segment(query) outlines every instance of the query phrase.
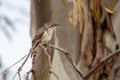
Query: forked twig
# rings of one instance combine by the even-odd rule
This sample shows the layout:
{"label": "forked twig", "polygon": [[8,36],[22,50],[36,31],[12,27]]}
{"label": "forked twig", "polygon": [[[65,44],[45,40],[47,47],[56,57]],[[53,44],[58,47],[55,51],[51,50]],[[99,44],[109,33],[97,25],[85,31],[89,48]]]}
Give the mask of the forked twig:
{"label": "forked twig", "polygon": [[50,71],[49,69],[50,73],[52,73],[57,79],[58,80],[59,80],[59,76],[54,72],[52,68],[52,64],[51,57],[47,51],[47,49],[44,45],[43,47],[43,44],[40,44],[40,47],[43,48],[43,49],[45,53],[48,58],[48,62],[50,67]]}
{"label": "forked twig", "polygon": [[19,68],[21,71],[22,69],[22,68],[28,59],[31,54],[32,56],[32,52],[36,47],[39,43],[40,41],[40,39],[36,41],[35,44],[34,43],[32,47],[29,52],[29,53],[26,58],[22,64]]}
{"label": "forked twig", "polygon": [[[26,79],[27,80],[28,80],[30,73],[32,73],[34,80],[36,80],[34,69],[35,66],[38,62],[40,58],[41,54],[39,54],[37,59],[33,61],[35,62],[31,64],[33,65],[32,66],[31,69],[27,72]],[[36,46],[33,51],[34,51],[37,46]]]}
{"label": "forked twig", "polygon": [[19,80],[21,80],[21,75],[19,71],[18,74]]}
{"label": "forked twig", "polygon": [[29,54],[26,55],[16,62],[8,68],[2,71],[0,74],[2,74],[6,72],[16,65],[17,64],[27,56]]}
{"label": "forked twig", "polygon": [[16,72],[13,78],[11,79],[14,80],[17,75],[18,75],[19,79],[20,80],[21,80],[21,76],[20,72]]}
{"label": "forked twig", "polygon": [[[40,40],[37,40],[36,42],[32,47],[27,55],[26,55],[11,66],[2,72],[0,74],[1,74],[7,71],[17,64],[18,63],[25,58],[25,59],[21,66],[19,67],[17,72],[14,76],[12,80],[14,80],[17,74],[18,74],[19,80],[21,80],[21,77],[20,72],[27,61],[30,55],[32,55],[32,51],[38,46],[38,43],[40,47],[43,48],[43,49],[45,53],[48,58],[49,65],[50,67],[50,71],[57,79],[58,80],[59,80],[59,76],[52,70],[52,64],[51,57],[47,51],[47,50],[46,46],[43,45],[47,45],[49,47],[56,49],[61,52],[65,54],[66,57],[72,65],[75,70],[79,75],[81,77],[85,80],[86,80],[97,70],[102,66],[103,66],[111,59],[116,55],[120,53],[120,49],[118,50],[117,50],[106,57],[100,60],[98,64],[96,64],[94,68],[93,68],[85,75],[82,74],[76,66],[76,65],[73,60],[69,52],[68,52],[64,49],[51,44],[44,44],[40,43]],[[28,73],[28,76],[31,71],[33,74],[33,68],[35,64],[34,63],[31,69]],[[38,60],[40,58],[39,56]],[[39,61],[37,60],[36,60],[37,62]]]}
{"label": "forked twig", "polygon": [[94,65],[96,66],[90,70],[87,74],[83,76],[86,80],[87,79],[97,70],[102,66],[103,66],[111,59],[116,55],[120,53],[120,49],[119,49],[114,52],[110,54],[104,58],[100,60],[98,64]]}
{"label": "forked twig", "polygon": [[[35,42],[35,44],[32,45],[32,48],[30,49],[29,53],[25,56],[14,64],[10,68],[7,68],[9,69],[18,63],[18,62],[20,62],[21,60],[25,58],[25,60],[23,62],[22,65],[18,69],[17,73],[15,74],[15,76],[13,77],[13,80],[14,80],[15,77],[16,77],[17,74],[18,74],[19,80],[21,80],[21,76],[20,73],[24,65],[24,66],[31,54],[32,55],[33,50],[36,48],[40,41],[40,39]],[[26,57],[26,58],[25,57]]]}
{"label": "forked twig", "polygon": [[14,77],[11,79],[14,80],[18,73],[15,73]]}
{"label": "forked twig", "polygon": [[73,60],[70,54],[68,54],[70,53],[66,51],[66,50],[56,46],[51,44],[47,44],[48,46],[58,50],[59,51],[60,51],[65,54],[65,55],[69,61],[72,65],[73,67],[79,75],[80,76],[83,78],[83,75],[76,66],[76,65]]}
{"label": "forked twig", "polygon": [[[47,51],[47,48],[41,43],[39,43],[39,47],[43,48],[44,52],[48,59],[49,67],[50,65],[50,71],[49,69],[50,73],[52,73],[57,79],[58,80],[59,80],[59,76],[54,72],[52,68],[52,64],[51,57]],[[33,67],[34,69],[34,67],[37,63],[41,55],[41,53],[38,58],[36,59],[38,60],[35,60],[34,64],[33,64],[31,69],[27,72],[27,77],[26,78],[28,79],[30,73],[34,74],[33,75],[34,80],[36,80],[35,75]],[[37,46],[36,45],[36,47],[37,47]]]}
{"label": "forked twig", "polygon": [[33,76],[33,80],[37,80],[35,76],[35,73],[33,69],[33,65],[31,69],[30,70],[30,71],[27,72],[26,80],[29,80],[29,76],[31,72]]}
{"label": "forked twig", "polygon": [[95,67],[90,70],[86,75],[83,75],[77,68],[73,60],[72,59],[71,55],[64,49],[61,48],[51,44],[47,44],[47,46],[51,47],[58,50],[59,51],[60,51],[64,53],[65,53],[65,55],[70,62],[73,66],[74,68],[78,73],[84,80],[88,80],[89,77],[97,70],[102,66],[103,66],[111,59],[116,55],[120,53],[120,49],[118,50],[117,50],[106,57],[99,61],[100,62],[96,65],[95,66]]}

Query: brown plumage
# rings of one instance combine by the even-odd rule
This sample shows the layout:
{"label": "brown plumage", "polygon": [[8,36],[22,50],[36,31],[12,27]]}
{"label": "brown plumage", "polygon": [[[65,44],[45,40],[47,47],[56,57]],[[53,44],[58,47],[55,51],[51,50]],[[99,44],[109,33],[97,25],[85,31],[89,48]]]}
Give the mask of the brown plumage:
{"label": "brown plumage", "polygon": [[32,42],[34,44],[37,40],[41,39],[41,41],[49,42],[47,41],[51,40],[53,33],[54,29],[55,31],[56,26],[58,26],[58,24],[52,23],[45,23],[44,26],[37,30],[36,34]]}

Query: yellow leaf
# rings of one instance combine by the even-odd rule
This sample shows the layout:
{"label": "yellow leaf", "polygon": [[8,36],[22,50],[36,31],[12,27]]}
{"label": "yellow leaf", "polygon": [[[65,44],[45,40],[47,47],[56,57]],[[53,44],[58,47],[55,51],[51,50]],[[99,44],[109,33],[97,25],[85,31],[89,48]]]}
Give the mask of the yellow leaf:
{"label": "yellow leaf", "polygon": [[77,10],[78,8],[77,13],[79,23],[80,27],[79,25],[80,29],[80,34],[82,31],[82,27],[83,29],[82,23],[83,25],[82,14],[83,16],[82,9],[81,0],[76,0],[77,4]]}
{"label": "yellow leaf", "polygon": [[112,11],[114,11],[114,7],[115,1],[113,0],[111,0]]}
{"label": "yellow leaf", "polygon": [[63,5],[66,6],[66,1],[64,0],[62,0]]}
{"label": "yellow leaf", "polygon": [[105,10],[106,11],[111,14],[113,14],[115,12],[111,10],[106,7],[104,8]]}
{"label": "yellow leaf", "polygon": [[69,19],[70,25],[71,23],[74,27],[77,23],[77,16],[78,18],[77,13],[77,5],[75,0],[72,0],[73,8],[69,13]]}
{"label": "yellow leaf", "polygon": [[70,24],[72,24],[74,26],[72,15],[72,9],[69,13],[69,20]]}

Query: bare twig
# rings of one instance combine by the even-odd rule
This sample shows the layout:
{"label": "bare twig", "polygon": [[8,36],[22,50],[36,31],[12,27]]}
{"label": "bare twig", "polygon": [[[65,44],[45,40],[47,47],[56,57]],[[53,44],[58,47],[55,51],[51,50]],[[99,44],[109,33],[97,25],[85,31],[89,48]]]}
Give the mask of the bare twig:
{"label": "bare twig", "polygon": [[[27,80],[28,80],[30,73],[32,73],[34,80],[36,80],[34,69],[35,66],[38,62],[40,58],[41,54],[39,54],[37,59],[33,61],[35,62],[33,63],[31,69],[27,72],[26,79]],[[37,46],[36,45],[36,47],[37,47]],[[35,50],[35,49],[34,48],[34,50]]]}
{"label": "bare twig", "polygon": [[35,76],[35,73],[33,68],[35,64],[34,63],[32,67],[27,73],[26,80],[29,80],[29,76],[31,72],[32,74],[34,79],[32,80],[37,80]]}
{"label": "bare twig", "polygon": [[29,80],[29,76],[31,72],[32,74],[32,69],[25,74],[27,74],[26,79],[27,80]]}
{"label": "bare twig", "polygon": [[120,49],[118,50],[117,50],[104,58],[103,59],[99,61],[99,63],[95,65],[95,67],[90,70],[87,74],[83,76],[85,78],[83,79],[88,79],[92,74],[102,66],[103,66],[111,59],[116,55],[120,53]]}
{"label": "bare twig", "polygon": [[34,43],[36,44],[33,44],[32,48],[30,49],[29,53],[26,58],[22,64],[19,68],[18,70],[21,71],[22,69],[22,68],[28,59],[31,54],[32,56],[32,51],[35,49],[38,44],[39,44],[40,40],[38,40]]}
{"label": "bare twig", "polygon": [[14,80],[17,75],[18,75],[19,80],[21,80],[21,76],[20,72],[16,72],[13,78],[11,79]]}
{"label": "bare twig", "polygon": [[65,50],[61,48],[51,44],[47,44],[48,46],[58,50],[64,53],[65,53],[65,55],[70,62],[73,66],[74,68],[83,79],[86,80],[97,70],[102,66],[103,66],[111,59],[116,55],[120,53],[120,49],[118,50],[117,50],[106,57],[99,61],[100,62],[96,65],[95,66],[95,67],[90,70],[86,75],[83,75],[77,68],[73,60],[72,59],[72,58],[69,53]]}
{"label": "bare twig", "polygon": [[17,64],[27,56],[29,54],[26,55],[16,62],[8,68],[4,70],[0,73],[1,74],[5,73]]}
{"label": "bare twig", "polygon": [[26,58],[22,64],[19,68],[21,68],[22,70],[22,68],[28,59],[31,54],[32,57],[32,52],[36,47],[39,43],[40,41],[40,39],[36,41],[35,44],[34,43],[32,47],[29,52],[29,53]]}
{"label": "bare twig", "polygon": [[21,80],[21,75],[19,71],[18,74],[19,80]]}
{"label": "bare twig", "polygon": [[14,80],[18,73],[17,71],[12,79],[13,80]]}
{"label": "bare twig", "polygon": [[51,56],[48,54],[47,49],[45,46],[42,45],[44,44],[40,44],[40,47],[42,47],[45,53],[48,58],[48,62],[50,67],[50,71],[49,69],[50,73],[52,73],[57,79],[58,80],[59,80],[59,76],[53,71],[52,66]]}
{"label": "bare twig", "polygon": [[[69,52],[66,51],[66,50],[51,44],[46,44],[44,44],[48,46],[49,47],[56,49],[61,52],[65,54],[66,57],[72,65],[75,70],[79,75],[81,77],[85,80],[86,80],[97,70],[102,66],[103,66],[111,59],[116,55],[120,53],[120,49],[118,50],[117,50],[106,57],[100,60],[99,59],[99,63],[95,65],[95,67],[90,70],[86,75],[83,75],[76,66],[76,65],[73,60]],[[52,73],[57,79],[58,80],[59,80],[59,76],[54,72],[52,68],[52,64],[51,57],[47,51],[47,50],[46,46],[43,46],[45,45],[41,43],[40,44],[40,40],[37,40],[30,50],[29,53],[15,63],[11,66],[2,72],[0,74],[2,74],[2,73],[7,71],[17,64],[18,63],[25,58],[24,62],[22,64],[18,69],[17,73],[15,74],[12,80],[14,80],[17,74],[18,74],[19,80],[21,80],[21,77],[20,72],[28,59],[31,54],[32,56],[32,51],[39,45],[42,49],[43,47],[43,49],[45,53],[48,58],[48,62],[50,67],[50,73]],[[35,65],[34,63],[30,71],[26,74],[28,74],[28,77],[31,71],[34,76],[34,72],[33,68],[38,61],[38,59],[41,57],[38,57],[38,58],[35,63]]]}
{"label": "bare twig", "polygon": [[[50,74],[51,72],[57,79],[58,80],[59,80],[59,78],[57,74],[52,70],[52,65],[51,56],[48,54],[47,49],[43,44],[38,42],[37,46],[39,43],[39,47],[43,48],[44,51],[46,56],[48,57],[48,61],[50,68],[49,72],[50,70]],[[36,80],[34,71],[34,67],[40,58],[41,54],[40,54],[38,58],[37,57],[37,61],[36,59],[34,63],[32,66],[32,67],[27,73],[26,79],[28,79],[30,73],[34,74],[33,75],[34,80]],[[36,47],[38,46],[34,47],[34,50]],[[20,66],[20,68],[21,68],[21,67]]]}
{"label": "bare twig", "polygon": [[37,46],[41,40],[40,39],[36,41],[35,44],[32,45],[32,47],[26,57],[26,58],[22,64],[18,69],[17,75],[18,74],[20,80],[21,80],[21,78],[20,73],[23,67],[27,61],[30,55],[32,56],[32,53],[33,51]]}
{"label": "bare twig", "polygon": [[59,51],[60,51],[65,54],[65,55],[72,65],[76,71],[79,75],[80,76],[83,78],[83,75],[76,66],[76,65],[73,60],[70,54],[68,54],[70,53],[65,50],[61,48],[51,44],[47,44],[48,46],[58,50]]}
{"label": "bare twig", "polygon": [[[17,73],[15,74],[15,76],[13,77],[13,80],[14,80],[14,78],[16,77],[17,74],[18,74],[19,77],[19,80],[21,80],[21,76],[20,76],[20,73],[23,67],[27,61],[30,55],[32,55],[32,52],[36,47],[39,44],[40,41],[40,39],[35,42],[35,44],[32,45],[32,48],[30,50],[28,54],[14,64],[9,68],[8,69],[9,69],[18,63],[18,62],[20,62],[21,60],[25,58],[24,62],[22,64],[18,69]],[[26,57],[26,58],[25,57]]]}
{"label": "bare twig", "polygon": [[30,71],[25,74],[27,74],[25,80],[29,80]]}

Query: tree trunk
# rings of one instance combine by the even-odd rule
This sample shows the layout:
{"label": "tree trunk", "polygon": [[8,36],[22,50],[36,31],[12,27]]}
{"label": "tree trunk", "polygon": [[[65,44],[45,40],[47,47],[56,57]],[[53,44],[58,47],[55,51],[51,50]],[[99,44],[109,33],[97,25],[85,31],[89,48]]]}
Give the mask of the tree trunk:
{"label": "tree trunk", "polygon": [[[118,15],[120,10],[117,10],[120,8],[120,1],[118,1],[119,3],[115,2],[115,11],[118,11],[118,13],[115,12],[112,16],[112,22],[116,37],[116,40],[115,40],[111,37],[111,33],[108,31],[104,32],[103,28],[101,27],[107,27],[96,23],[98,23],[93,19],[94,17],[90,11],[89,0],[80,0],[82,1],[83,13],[84,13],[83,18],[84,18],[83,21],[84,23],[82,37],[79,31],[79,24],[74,27],[71,26],[68,19],[68,16],[71,5],[70,3],[66,3],[66,8],[63,4],[62,0],[32,0],[31,7],[31,34],[32,38],[34,38],[36,30],[42,26],[43,26],[44,23],[51,22],[57,23],[60,25],[56,30],[54,34],[53,39],[51,43],[64,49],[70,53],[75,63],[76,63],[80,70],[83,74],[87,74],[91,68],[92,69],[97,63],[98,59],[100,59],[106,57],[110,51],[113,52],[117,46],[117,50],[119,47],[120,41],[119,34],[120,36],[119,31],[120,29],[118,25],[119,25],[119,20],[118,20],[120,16]],[[78,76],[72,66],[66,58],[64,54],[56,50],[50,49],[49,48],[49,52],[52,58],[52,64],[54,72],[59,76],[60,80],[80,80]],[[38,65],[37,63],[34,68],[35,72],[34,77],[37,78],[32,80],[56,80],[56,77],[52,74],[49,73],[49,68],[50,68],[47,57],[42,49],[41,48],[38,52],[38,54],[41,54],[41,56],[37,55],[37,57],[39,57]],[[118,70],[119,70],[119,63],[118,63],[120,60],[118,57],[115,57],[119,59],[115,59],[115,65],[108,63],[103,67],[101,68],[91,75],[91,77],[87,80],[101,80],[105,78],[107,80],[108,76],[110,79],[111,80],[119,80],[118,75],[120,75],[120,73],[115,71]],[[113,76],[116,72],[117,76]],[[111,1],[107,0],[106,2],[110,2]],[[116,67],[117,65],[117,69]],[[107,75],[107,79],[106,77]]]}
{"label": "tree trunk", "polygon": [[[33,39],[36,33],[36,30],[43,26],[43,24],[51,21],[52,13],[51,7],[51,3],[50,0],[32,0],[31,3],[31,35],[32,39]],[[41,48],[37,54],[40,54],[36,56],[39,57],[39,55],[43,55],[41,56],[40,57],[39,62],[35,65],[34,70],[34,71],[33,75],[35,79],[32,80],[49,80],[50,75],[49,72],[49,66],[48,62],[47,57],[44,53],[44,52]]]}

